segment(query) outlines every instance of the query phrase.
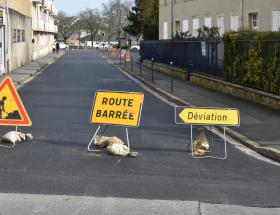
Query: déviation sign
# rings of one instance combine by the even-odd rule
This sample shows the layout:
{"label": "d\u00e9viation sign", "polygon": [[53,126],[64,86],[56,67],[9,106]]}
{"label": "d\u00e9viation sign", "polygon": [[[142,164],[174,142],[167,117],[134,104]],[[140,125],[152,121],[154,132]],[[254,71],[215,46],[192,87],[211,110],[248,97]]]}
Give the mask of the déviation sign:
{"label": "d\u00e9viation sign", "polygon": [[100,124],[115,125],[133,127],[138,127],[140,120],[142,107],[144,99],[144,94],[137,92],[131,92],[101,91],[97,91],[95,97],[91,115],[91,124]]}
{"label": "d\u00e9viation sign", "polygon": [[210,108],[200,108],[180,107],[176,107],[175,112],[175,120],[177,124],[191,124],[196,125],[194,124],[207,125],[214,125],[233,126],[239,126],[240,123],[239,110],[235,109]]}

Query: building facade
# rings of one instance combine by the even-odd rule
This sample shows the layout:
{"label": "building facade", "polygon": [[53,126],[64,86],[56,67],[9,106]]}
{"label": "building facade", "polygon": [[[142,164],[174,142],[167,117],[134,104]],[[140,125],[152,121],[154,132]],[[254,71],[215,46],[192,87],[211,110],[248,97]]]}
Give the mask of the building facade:
{"label": "building facade", "polygon": [[[39,1],[33,0],[0,0],[0,74],[6,74],[19,67],[30,62],[35,59],[48,53],[51,52],[54,39],[54,34],[57,32],[57,28],[54,24],[54,16],[56,16],[57,12],[52,6],[53,0],[43,0]],[[33,8],[40,8],[37,10]]]}
{"label": "building facade", "polygon": [[237,31],[240,29],[249,29],[259,31],[279,31],[280,27],[280,0],[210,0],[159,0],[159,39],[169,39],[177,32],[189,32],[193,37],[198,36],[197,29],[204,27],[202,26],[213,27],[219,27],[220,36],[229,31]]}
{"label": "building facade", "polygon": [[53,2],[53,0],[31,0],[32,2],[32,18],[33,40],[32,38],[33,46],[33,59],[43,56],[47,54],[52,51],[52,47],[54,43],[54,36],[57,32],[58,31],[57,27],[54,22],[55,18],[57,15],[57,11],[54,7]]}
{"label": "building facade", "polygon": [[20,4],[15,0],[0,0],[0,12],[1,16],[0,31],[0,44],[1,42],[0,51],[0,73],[5,74],[18,67],[25,64],[30,62],[32,59],[32,45],[31,40],[27,39],[32,37],[32,33],[31,22],[32,24],[31,14],[30,1],[26,0],[22,0]]}

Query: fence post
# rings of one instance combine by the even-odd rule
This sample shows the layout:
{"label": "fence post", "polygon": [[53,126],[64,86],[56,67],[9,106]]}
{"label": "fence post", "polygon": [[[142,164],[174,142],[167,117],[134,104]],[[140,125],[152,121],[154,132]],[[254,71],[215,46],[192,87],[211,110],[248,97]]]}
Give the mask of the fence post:
{"label": "fence post", "polygon": [[152,82],[154,82],[154,58],[150,59],[152,60]]}
{"label": "fence post", "polygon": [[122,55],[121,57],[122,53],[122,51],[120,47],[120,53],[119,51],[120,55],[120,60],[119,65],[121,65],[121,61],[123,61],[121,59]]}
{"label": "fence post", "polygon": [[171,78],[170,82],[171,80],[171,87],[170,85],[171,89],[170,88],[171,92],[172,94],[174,90],[173,76],[173,67],[172,69],[173,65],[173,63],[171,60],[170,64],[171,70],[171,75],[170,73]]}
{"label": "fence post", "polygon": [[140,78],[142,75],[142,59],[141,54],[139,58],[140,60]]}
{"label": "fence post", "polygon": [[125,51],[125,67],[127,67],[127,63],[126,59],[127,55],[127,51]]}
{"label": "fence post", "polygon": [[131,72],[133,72],[133,56],[131,51]]}

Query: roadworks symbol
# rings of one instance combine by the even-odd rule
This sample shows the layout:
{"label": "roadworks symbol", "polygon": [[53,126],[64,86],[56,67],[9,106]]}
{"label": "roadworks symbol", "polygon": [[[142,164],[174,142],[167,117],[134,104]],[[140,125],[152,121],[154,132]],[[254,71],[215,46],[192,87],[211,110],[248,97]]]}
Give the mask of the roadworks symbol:
{"label": "roadworks symbol", "polygon": [[13,126],[29,126],[32,124],[30,119],[21,100],[15,87],[13,84],[12,79],[8,77],[4,79],[0,85],[0,125]]}

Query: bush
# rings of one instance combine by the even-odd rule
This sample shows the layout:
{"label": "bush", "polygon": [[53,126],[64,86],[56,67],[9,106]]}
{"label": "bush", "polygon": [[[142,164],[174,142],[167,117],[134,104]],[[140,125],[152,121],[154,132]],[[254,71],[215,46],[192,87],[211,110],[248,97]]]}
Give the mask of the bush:
{"label": "bush", "polygon": [[257,88],[280,95],[280,32],[264,32],[243,31],[235,33],[226,33],[223,38],[224,42],[225,56],[225,65],[224,78],[229,81]]}

